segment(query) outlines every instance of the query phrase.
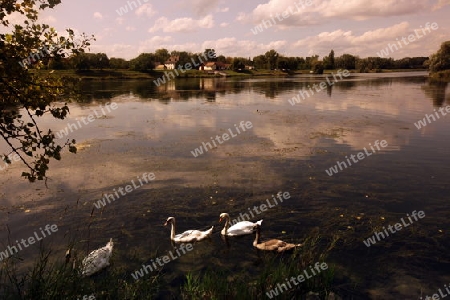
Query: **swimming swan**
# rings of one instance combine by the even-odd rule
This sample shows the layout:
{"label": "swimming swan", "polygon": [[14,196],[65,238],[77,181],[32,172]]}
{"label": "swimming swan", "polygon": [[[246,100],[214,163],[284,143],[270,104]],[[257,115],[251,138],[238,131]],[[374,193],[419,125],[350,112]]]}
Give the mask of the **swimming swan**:
{"label": "swimming swan", "polygon": [[211,236],[214,226],[213,226],[208,230],[204,231],[194,230],[188,230],[180,234],[175,235],[175,218],[173,217],[169,217],[165,223],[164,226],[171,224],[171,234],[170,236],[171,240],[177,243],[185,243],[199,241]]}
{"label": "swimming swan", "polygon": [[242,221],[235,224],[230,227],[230,216],[226,213],[221,213],[220,216],[219,222],[223,222],[221,221],[225,219],[225,225],[221,232],[222,235],[229,236],[237,236],[251,234],[254,232],[255,225],[261,225],[261,224],[263,220],[260,220],[255,223],[248,221]]}

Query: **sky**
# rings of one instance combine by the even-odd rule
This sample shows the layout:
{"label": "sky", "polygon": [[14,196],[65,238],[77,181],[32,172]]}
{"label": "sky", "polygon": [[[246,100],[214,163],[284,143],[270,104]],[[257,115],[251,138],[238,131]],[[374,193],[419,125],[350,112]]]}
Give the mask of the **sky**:
{"label": "sky", "polygon": [[[160,48],[179,51],[202,52],[208,47],[216,50],[217,55],[249,57],[254,57],[272,49],[283,55],[304,57],[313,55],[326,56],[333,49],[336,57],[346,53],[362,57],[379,56],[380,51],[391,45],[389,56],[397,59],[409,56],[428,56],[437,51],[442,42],[450,40],[450,0],[270,0],[166,0],[162,1],[140,0],[62,0],[62,3],[53,9],[41,13],[41,20],[62,32],[67,28],[95,35],[96,39],[89,51],[106,53],[110,57],[133,58],[144,52],[152,52]],[[397,48],[391,44],[397,44]]]}

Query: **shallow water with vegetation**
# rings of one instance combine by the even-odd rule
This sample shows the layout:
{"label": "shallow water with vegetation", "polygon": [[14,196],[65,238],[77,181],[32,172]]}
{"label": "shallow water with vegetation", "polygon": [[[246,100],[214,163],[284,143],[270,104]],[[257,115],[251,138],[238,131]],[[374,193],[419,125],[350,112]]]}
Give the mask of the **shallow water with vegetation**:
{"label": "shallow water with vegetation", "polygon": [[[190,229],[205,229],[215,225],[212,239],[193,244],[194,249],[164,265],[159,274],[165,283],[156,293],[161,298],[180,297],[187,275],[212,270],[231,280],[242,275],[253,279],[273,257],[256,252],[252,247],[253,235],[223,240],[220,236],[219,214],[226,211],[234,219],[265,203],[280,191],[289,193],[290,198],[254,215],[252,222],[263,218],[262,239],[277,238],[298,244],[315,238],[314,250],[301,250],[300,255],[318,254],[310,259],[312,264],[321,256],[333,269],[333,278],[326,288],[346,299],[415,299],[433,294],[450,282],[448,179],[450,168],[450,118],[438,112],[450,104],[450,89],[447,83],[428,82],[426,72],[382,74],[355,74],[305,98],[292,106],[289,101],[302,90],[326,80],[324,76],[304,75],[285,78],[191,78],[174,80],[159,88],[148,80],[82,82],[83,99],[70,103],[70,117],[64,120],[42,119],[42,127],[62,131],[69,123],[76,124],[63,138],[77,139],[78,151],[76,155],[66,152],[61,162],[51,162],[47,187],[41,182],[31,184],[19,178],[23,166],[16,162],[0,172],[0,226],[0,251],[6,249],[9,241],[32,236],[33,232],[47,224],[57,224],[59,231],[43,241],[52,249],[52,258],[63,261],[68,244],[74,244],[81,256],[103,245],[112,237],[115,243],[111,267],[91,280],[103,280],[111,273],[119,273],[124,280],[134,281],[131,275],[153,259],[174,250],[169,238],[170,229],[162,226],[168,216],[176,216],[178,232]],[[96,208],[94,202],[141,177],[145,173],[155,173],[155,179],[136,188],[101,208]],[[39,252],[39,246],[35,244],[20,251],[22,269],[30,268]],[[368,247],[364,242],[374,234],[403,221],[403,228]],[[230,131],[236,135],[195,157],[195,149]],[[117,103],[117,109],[108,111],[92,122],[78,122],[111,103]],[[350,165],[347,159],[365,149],[373,153]],[[331,176],[325,171],[346,160],[348,165]],[[414,211],[423,211],[426,216],[405,224]],[[251,122],[252,127],[236,132],[242,122]],[[387,147],[375,148],[375,142],[385,140]],[[420,119],[427,125],[416,127]]]}

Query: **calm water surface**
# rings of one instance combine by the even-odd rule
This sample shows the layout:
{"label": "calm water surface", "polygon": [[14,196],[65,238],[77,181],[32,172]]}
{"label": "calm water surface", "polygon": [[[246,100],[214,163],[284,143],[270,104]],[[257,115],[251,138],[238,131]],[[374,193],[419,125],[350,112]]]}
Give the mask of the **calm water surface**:
{"label": "calm water surface", "polygon": [[[385,74],[357,74],[307,98],[292,106],[288,101],[310,85],[323,81],[324,77],[304,76],[287,78],[221,79],[180,79],[158,88],[150,81],[87,82],[83,86],[83,99],[70,105],[71,116],[62,122],[47,118],[41,121],[42,128],[61,129],[111,102],[117,103],[117,109],[69,134],[67,138],[75,138],[80,146],[78,154],[65,153],[61,162],[51,162],[47,189],[43,183],[29,184],[18,177],[23,168],[18,162],[0,173],[0,226],[11,229],[11,239],[29,237],[38,227],[56,223],[60,231],[48,240],[62,259],[69,241],[76,240],[83,253],[101,246],[112,236],[116,242],[113,266],[123,268],[127,278],[144,263],[171,250],[169,230],[162,225],[167,217],[176,216],[178,231],[216,226],[212,240],[196,244],[193,251],[165,266],[166,277],[174,288],[162,294],[177,293],[185,272],[211,266],[233,270],[257,270],[258,255],[252,248],[252,236],[231,240],[226,244],[220,239],[218,219],[220,212],[228,212],[232,219],[280,191],[289,192],[292,198],[256,216],[263,219],[263,237],[301,242],[307,237],[320,235],[325,242],[339,236],[339,240],[326,262],[336,266],[336,290],[354,299],[417,299],[421,295],[431,295],[450,282],[449,227],[450,116],[443,116],[418,130],[414,123],[450,103],[449,85],[428,83],[425,72]],[[101,209],[93,209],[93,202],[146,172],[154,172],[156,179]],[[362,242],[384,226],[393,225],[415,210],[425,212],[426,217],[367,248]],[[377,141],[385,140],[389,146],[331,176],[324,171]],[[250,121],[254,127],[195,158],[190,152],[217,136],[234,129],[241,121]],[[32,263],[39,247],[31,247],[21,252],[25,264]],[[6,248],[7,230],[0,232],[0,251]],[[6,151],[5,144],[0,144],[0,151]]]}

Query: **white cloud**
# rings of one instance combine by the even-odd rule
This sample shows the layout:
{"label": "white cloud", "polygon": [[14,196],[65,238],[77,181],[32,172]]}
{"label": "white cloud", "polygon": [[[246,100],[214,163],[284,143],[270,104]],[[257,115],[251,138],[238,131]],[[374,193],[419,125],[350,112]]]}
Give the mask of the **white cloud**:
{"label": "white cloud", "polygon": [[128,26],[124,29],[126,29],[126,31],[136,31],[136,28],[132,26]]}
{"label": "white cloud", "polygon": [[125,19],[126,18],[119,17],[115,19],[116,23],[120,25],[122,25],[124,23]]}
{"label": "white cloud", "polygon": [[240,21],[241,22],[245,21],[248,17],[246,13],[242,12],[239,12],[237,16],[236,17],[236,21]]}
{"label": "white cloud", "polygon": [[[144,41],[140,42],[139,47],[133,49],[134,56],[132,58],[136,56],[140,53],[153,52],[157,49],[164,48],[168,49],[169,51],[174,50],[186,51],[194,53],[203,52],[204,49],[211,48],[215,49],[218,55],[252,57],[258,55],[263,54],[271,49],[274,49],[281,52],[288,43],[285,41],[275,41],[268,44],[264,43],[258,43],[254,41],[246,40],[239,40],[233,37],[222,38],[215,40],[209,40],[201,43],[189,42],[182,44],[178,44],[174,43],[175,39],[171,36],[158,36],[158,35]],[[126,57],[130,59],[130,53],[127,53]]]}
{"label": "white cloud", "polygon": [[103,15],[99,12],[95,12],[93,16],[94,16],[94,18],[102,20],[103,19]]}
{"label": "white cloud", "polygon": [[214,12],[219,4],[219,0],[186,0],[182,2],[185,6],[190,8],[197,16],[201,16],[202,17],[207,15],[212,12]]}
{"label": "white cloud", "polygon": [[[250,14],[241,17],[241,20],[247,23],[251,23],[255,24],[260,23],[265,20],[269,20],[274,19],[279,27],[301,26],[314,24],[319,22],[318,17],[319,13],[315,10],[316,2],[312,0],[309,5],[303,0],[303,4],[290,0],[270,0],[267,3],[258,5]],[[287,16],[285,19],[282,16],[284,12]]]}
{"label": "white cloud", "polygon": [[246,57],[251,56],[255,56],[266,52],[272,49],[279,51],[283,49],[287,45],[287,41],[274,41],[270,43],[259,43],[255,41],[247,40],[239,40],[234,37],[226,37],[215,40],[211,40],[203,42],[200,49],[204,49],[211,48],[215,49],[217,54],[219,55],[223,54],[227,56],[242,56]]}
{"label": "white cloud", "polygon": [[138,51],[140,53],[148,52],[152,52],[157,49],[162,48],[168,48],[173,49],[173,47],[169,45],[173,42],[173,38],[170,36],[160,36],[156,35],[158,36],[154,36],[151,38],[141,42],[140,43]]}
{"label": "white cloud", "polygon": [[139,53],[138,52],[135,45],[119,44],[105,45],[107,44],[94,44],[89,48],[91,48],[91,52],[96,53],[107,53],[107,54],[109,58],[114,57],[118,58],[131,59],[137,57]]}
{"label": "white cloud", "polygon": [[[266,3],[257,5],[255,9],[247,15],[242,13],[238,16],[238,21],[249,23],[258,24],[265,20],[270,20],[273,16],[277,21],[277,27],[284,29],[290,27],[298,27],[308,25],[323,23],[336,18],[342,19],[363,20],[382,17],[412,15],[435,9],[439,9],[449,4],[450,0],[438,0],[434,5],[435,0],[386,0],[382,1],[364,0],[335,0],[313,1],[311,5],[302,5],[297,2],[290,0],[270,0]],[[280,20],[276,18],[277,14],[281,14],[284,12],[290,13],[288,18]]]}
{"label": "white cloud", "polygon": [[[23,15],[17,12],[14,12],[9,15],[8,15],[4,18],[10,22],[10,25],[8,25],[12,28],[13,26],[11,25],[22,24],[23,24],[26,19],[27,18]],[[1,26],[0,29],[0,33],[9,32],[8,28]]]}
{"label": "white cloud", "polygon": [[448,5],[450,5],[450,0],[438,0],[438,3],[435,4],[432,9],[433,11],[438,10]]}
{"label": "white cloud", "polygon": [[224,28],[225,27],[229,26],[229,23],[225,22],[224,22],[220,24],[220,27]]}
{"label": "white cloud", "polygon": [[139,7],[135,12],[136,15],[141,16],[146,16],[150,18],[151,17],[157,13],[157,11],[153,9],[152,5],[147,3]]}
{"label": "white cloud", "polygon": [[381,17],[394,16],[407,15],[420,12],[429,9],[429,0],[386,0],[382,1],[362,0],[351,1],[343,0],[327,0],[329,1],[324,1],[316,8],[324,17],[340,17],[361,20],[367,19],[373,17]]}
{"label": "white cloud", "polygon": [[41,21],[48,24],[54,24],[58,21],[57,20],[55,17],[51,16],[47,16],[39,20]]}
{"label": "white cloud", "polygon": [[212,28],[214,25],[214,21],[212,15],[208,15],[203,18],[197,20],[190,18],[180,18],[169,21],[166,17],[162,17],[156,20],[154,26],[147,30],[152,33],[161,30],[164,32],[191,32],[196,31],[199,29]]}
{"label": "white cloud", "polygon": [[[408,22],[403,22],[389,27],[367,31],[359,35],[354,34],[352,31],[345,31],[341,29],[330,32],[322,32],[317,35],[304,38],[296,42],[291,45],[290,52],[295,52],[295,49],[301,48],[310,55],[312,54],[327,55],[332,48],[338,54],[348,53],[365,57],[370,56],[377,56],[377,52],[387,47],[389,43],[395,43],[402,38],[414,33],[414,28],[412,28]],[[431,31],[430,33],[392,53],[392,57],[400,58],[406,56],[423,55],[425,48],[428,53],[432,53],[439,46],[439,41],[446,37],[436,31]]]}

